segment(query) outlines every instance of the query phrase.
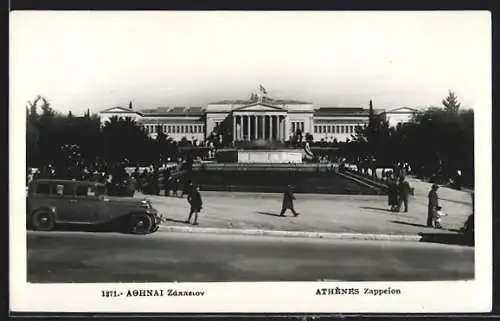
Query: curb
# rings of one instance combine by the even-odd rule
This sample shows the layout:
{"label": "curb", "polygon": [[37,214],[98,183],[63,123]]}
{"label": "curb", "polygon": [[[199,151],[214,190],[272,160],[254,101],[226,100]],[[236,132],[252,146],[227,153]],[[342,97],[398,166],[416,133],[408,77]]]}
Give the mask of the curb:
{"label": "curb", "polygon": [[416,242],[420,241],[422,237],[419,235],[406,235],[398,234],[394,235],[386,234],[345,233],[314,232],[294,231],[264,230],[256,229],[236,229],[214,228],[193,227],[171,226],[160,226],[158,232],[169,232],[192,233],[220,234],[227,235],[267,236],[304,238],[327,239],[362,240],[395,241],[411,241]]}

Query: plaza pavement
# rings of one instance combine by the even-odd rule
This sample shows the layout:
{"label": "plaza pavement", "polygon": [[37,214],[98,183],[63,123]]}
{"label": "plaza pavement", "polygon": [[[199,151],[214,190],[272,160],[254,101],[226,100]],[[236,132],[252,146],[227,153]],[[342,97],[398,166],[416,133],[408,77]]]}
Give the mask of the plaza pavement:
{"label": "plaza pavement", "polygon": [[[206,228],[281,231],[332,233],[351,233],[397,235],[416,235],[420,233],[456,233],[465,221],[468,215],[472,213],[472,199],[468,192],[455,190],[445,187],[439,189],[440,204],[449,216],[442,218],[443,231],[425,227],[427,212],[427,195],[431,184],[410,177],[408,180],[411,186],[415,188],[415,195],[409,198],[409,212],[392,213],[388,209],[386,196],[305,194],[296,194],[295,208],[301,215],[295,218],[289,210],[284,218],[279,216],[282,199],[282,194],[270,193],[220,192],[202,191],[203,207],[198,226],[192,226],[193,230]],[[166,214],[165,226],[184,227],[192,227],[184,222],[188,217],[189,206],[186,197],[182,198],[151,195],[146,195],[160,212]],[[145,197],[137,192],[136,197]]]}

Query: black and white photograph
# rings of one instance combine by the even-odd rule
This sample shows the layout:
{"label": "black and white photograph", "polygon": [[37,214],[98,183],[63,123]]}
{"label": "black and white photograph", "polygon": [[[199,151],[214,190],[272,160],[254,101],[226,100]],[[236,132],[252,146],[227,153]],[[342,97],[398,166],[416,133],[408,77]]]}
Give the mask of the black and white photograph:
{"label": "black and white photograph", "polygon": [[487,312],[491,310],[491,16],[485,11],[390,12],[236,11],[102,11],[12,11],[10,17],[10,276],[11,310],[21,312]]}

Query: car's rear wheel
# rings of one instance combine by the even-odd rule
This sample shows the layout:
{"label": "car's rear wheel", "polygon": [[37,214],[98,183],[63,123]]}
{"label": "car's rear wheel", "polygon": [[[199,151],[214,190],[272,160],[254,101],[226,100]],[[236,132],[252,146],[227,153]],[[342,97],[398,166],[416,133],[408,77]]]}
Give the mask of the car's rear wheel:
{"label": "car's rear wheel", "polygon": [[32,216],[31,222],[31,226],[34,230],[47,231],[53,230],[55,226],[55,221],[54,217],[51,212],[45,211],[37,211],[39,212],[35,212]]}
{"label": "car's rear wheel", "polygon": [[149,215],[145,214],[136,214],[131,216],[130,224],[131,232],[135,234],[146,234],[150,232],[153,224],[153,221]]}

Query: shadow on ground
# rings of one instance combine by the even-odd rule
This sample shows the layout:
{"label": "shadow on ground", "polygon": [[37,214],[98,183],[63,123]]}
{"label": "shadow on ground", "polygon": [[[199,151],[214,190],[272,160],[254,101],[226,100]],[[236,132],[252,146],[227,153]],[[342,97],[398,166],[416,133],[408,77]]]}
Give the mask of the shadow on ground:
{"label": "shadow on ground", "polygon": [[470,246],[474,247],[474,238],[466,235],[462,233],[441,233],[437,232],[433,233],[424,233],[422,232],[418,234],[422,237],[420,241],[421,242],[437,243],[444,244],[457,245]]}
{"label": "shadow on ground", "polygon": [[366,207],[364,206],[359,208],[364,209],[369,209],[381,211],[388,212],[392,212],[388,209],[383,208],[371,207]]}
{"label": "shadow on ground", "polygon": [[[474,241],[473,237],[466,235],[455,229],[443,229],[441,230],[436,230],[436,232],[421,232],[417,234],[422,237],[420,242],[439,243],[444,244],[459,245],[474,246]],[[389,222],[393,223],[413,226],[420,227],[429,228],[425,225],[421,224],[390,220],[392,221]]]}
{"label": "shadow on ground", "polygon": [[187,224],[186,220],[181,220],[169,218],[168,218],[164,220],[166,221],[179,223],[183,223]]}
{"label": "shadow on ground", "polygon": [[401,221],[390,220],[392,221],[389,221],[389,222],[397,224],[413,226],[420,227],[427,227],[426,225],[422,224],[413,223]]}
{"label": "shadow on ground", "polygon": [[69,225],[57,225],[52,231],[59,232],[77,232],[100,233],[115,233],[131,235],[143,235],[141,234],[136,234],[126,231],[122,228],[115,226],[111,224],[99,225],[86,225],[73,224]]}
{"label": "shadow on ground", "polygon": [[273,216],[280,217],[280,215],[275,213],[265,212],[256,212],[257,214],[264,215]]}

